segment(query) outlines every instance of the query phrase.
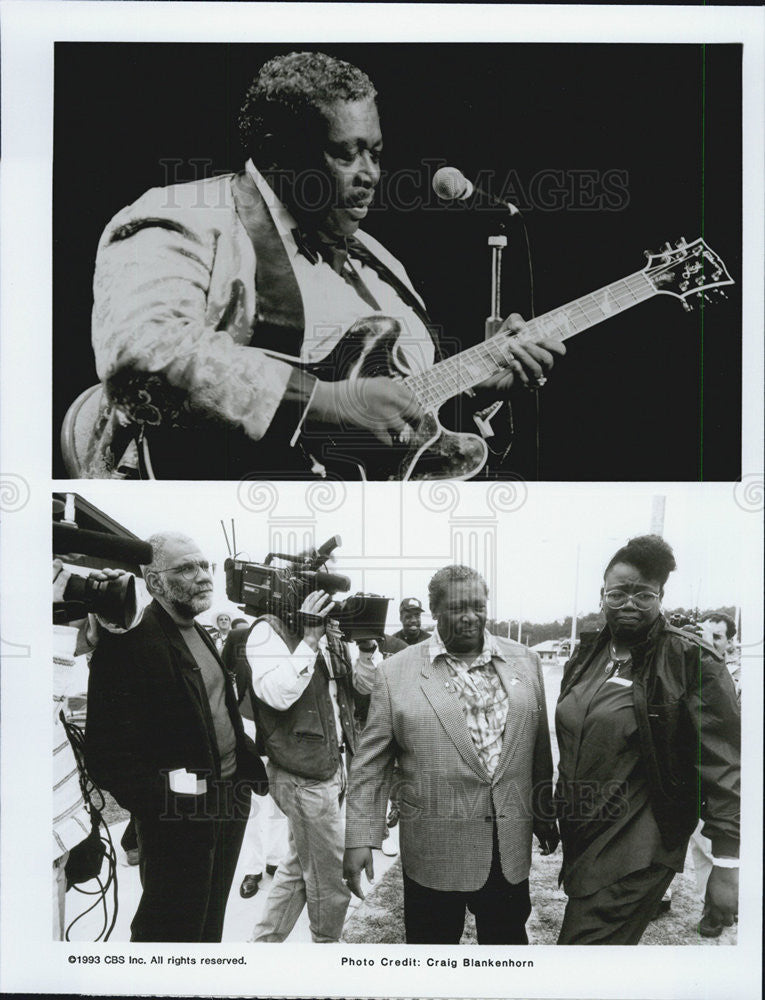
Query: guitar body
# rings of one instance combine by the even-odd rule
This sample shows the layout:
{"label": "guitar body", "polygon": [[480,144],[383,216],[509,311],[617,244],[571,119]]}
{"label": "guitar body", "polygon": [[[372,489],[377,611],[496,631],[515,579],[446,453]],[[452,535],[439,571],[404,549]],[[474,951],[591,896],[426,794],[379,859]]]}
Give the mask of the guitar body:
{"label": "guitar body", "polygon": [[[370,433],[349,429],[339,434],[336,428],[313,427],[302,434],[301,441],[306,450],[323,465],[345,467],[356,464],[359,478],[367,480],[410,481],[429,479],[469,479],[480,471],[488,457],[488,449],[482,438],[474,434],[453,432],[442,427],[436,413],[428,411],[410,440],[404,444],[384,445]],[[355,323],[329,356],[320,363],[309,367],[311,372],[324,381],[379,377],[400,379],[410,374],[405,357],[398,346],[402,328],[396,320],[385,317],[370,317]]]}
{"label": "guitar body", "polygon": [[[272,425],[260,441],[254,441],[241,431],[209,418],[197,420],[193,428],[150,428],[145,434],[147,460],[141,470],[144,478],[209,480],[213,479],[302,480],[315,475],[345,480],[377,480],[468,479],[477,474],[485,463],[489,451],[480,436],[443,429],[435,412],[428,412],[410,442],[387,447],[369,432],[350,427],[345,429],[315,424],[303,427],[298,446],[287,445],[294,428]],[[379,377],[401,379],[410,373],[398,343],[402,330],[397,320],[375,316],[356,322],[330,354],[319,363],[301,366],[324,381]]]}
{"label": "guitar body", "polygon": [[435,414],[427,412],[416,432],[406,445],[396,444],[386,446],[372,435],[359,432],[334,437],[329,433],[304,438],[304,443],[315,460],[328,469],[349,469],[355,465],[358,473],[354,476],[344,475],[344,479],[351,478],[378,481],[414,481],[436,479],[470,479],[480,471],[488,457],[488,447],[478,435],[454,432],[443,428]]}

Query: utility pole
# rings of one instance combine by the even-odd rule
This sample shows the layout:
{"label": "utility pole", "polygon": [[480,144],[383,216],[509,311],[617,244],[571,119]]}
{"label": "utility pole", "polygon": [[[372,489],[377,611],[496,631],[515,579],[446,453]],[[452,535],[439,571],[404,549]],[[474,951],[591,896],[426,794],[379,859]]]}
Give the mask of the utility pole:
{"label": "utility pole", "polygon": [[570,642],[570,656],[573,656],[576,639],[578,611],[578,596],[579,574],[580,563],[581,543],[577,543],[576,565],[572,619]]}
{"label": "utility pole", "polygon": [[650,532],[663,538],[666,501],[666,495],[654,495],[652,498],[650,528]]}

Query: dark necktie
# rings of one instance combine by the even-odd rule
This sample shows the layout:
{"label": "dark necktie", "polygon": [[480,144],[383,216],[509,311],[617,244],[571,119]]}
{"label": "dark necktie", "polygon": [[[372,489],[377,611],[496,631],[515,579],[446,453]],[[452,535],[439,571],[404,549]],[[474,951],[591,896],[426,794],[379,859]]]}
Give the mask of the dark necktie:
{"label": "dark necktie", "polygon": [[323,260],[354,289],[359,296],[364,301],[375,311],[381,311],[381,307],[368,287],[352,264],[349,259],[347,239],[343,238],[331,240],[318,232],[312,240],[309,235],[293,229],[293,235],[301,253],[314,263],[318,263],[318,253]]}
{"label": "dark necktie", "polygon": [[327,680],[331,680],[327,663],[321,650],[317,650],[317,654],[314,666]]}

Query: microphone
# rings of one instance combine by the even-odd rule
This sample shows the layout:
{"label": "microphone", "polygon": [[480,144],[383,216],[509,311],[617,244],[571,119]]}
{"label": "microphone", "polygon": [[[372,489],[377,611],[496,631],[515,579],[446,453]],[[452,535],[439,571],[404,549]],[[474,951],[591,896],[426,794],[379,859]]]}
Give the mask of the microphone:
{"label": "microphone", "polygon": [[339,591],[346,592],[350,590],[351,582],[348,576],[340,574],[333,574],[322,571],[310,572],[312,571],[302,572],[298,571],[296,575],[308,581],[313,588],[323,590],[330,594],[333,594]]}
{"label": "microphone", "polygon": [[73,553],[97,556],[107,560],[114,559],[133,564],[149,565],[153,557],[152,546],[142,541],[111,535],[105,532],[81,529],[71,525],[54,522],[52,527],[53,533],[53,552],[58,554]]}
{"label": "microphone", "polygon": [[342,545],[341,537],[338,535],[334,535],[320,546],[317,551],[317,556],[326,558],[338,547]]}
{"label": "microphone", "polygon": [[476,192],[488,200],[490,204],[501,207],[509,212],[511,216],[521,215],[520,209],[510,202],[499,199],[482,189],[477,187],[456,167],[446,166],[438,169],[433,177],[432,188],[438,197],[446,201],[466,201]]}

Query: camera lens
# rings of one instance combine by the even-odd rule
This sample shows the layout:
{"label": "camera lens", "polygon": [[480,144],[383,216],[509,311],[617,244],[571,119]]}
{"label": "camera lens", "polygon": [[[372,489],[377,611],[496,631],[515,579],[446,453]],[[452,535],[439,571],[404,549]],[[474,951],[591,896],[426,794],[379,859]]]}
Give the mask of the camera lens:
{"label": "camera lens", "polygon": [[71,576],[65,589],[64,598],[66,602],[81,603],[85,611],[97,614],[109,622],[122,628],[127,628],[135,618],[137,607],[135,584],[135,578],[131,573],[114,579],[96,580],[75,575]]}

